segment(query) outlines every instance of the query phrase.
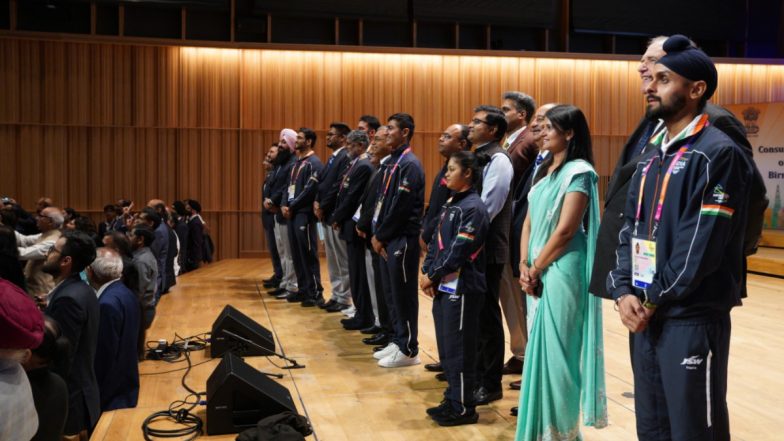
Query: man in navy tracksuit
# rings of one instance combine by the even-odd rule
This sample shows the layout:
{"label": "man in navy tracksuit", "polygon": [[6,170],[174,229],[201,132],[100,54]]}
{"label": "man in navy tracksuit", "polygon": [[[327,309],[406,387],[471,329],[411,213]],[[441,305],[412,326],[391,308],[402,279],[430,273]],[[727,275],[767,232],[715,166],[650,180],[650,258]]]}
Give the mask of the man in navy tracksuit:
{"label": "man in navy tracksuit", "polygon": [[394,336],[391,343],[383,350],[376,352],[374,356],[382,367],[399,367],[419,364],[418,349],[418,292],[417,279],[420,252],[419,239],[421,220],[424,203],[424,173],[420,162],[413,152],[409,144],[414,132],[414,122],[412,117],[405,113],[397,113],[388,118],[387,145],[393,149],[379,189],[373,220],[373,236],[371,240],[374,249],[381,257],[381,273],[385,294],[390,306],[390,310],[394,310],[393,320]]}
{"label": "man in navy tracksuit", "polygon": [[622,321],[634,335],[633,353],[637,431],[640,440],[730,440],[726,397],[731,308],[739,304],[743,281],[744,234],[753,169],[746,154],[724,133],[710,125],[703,107],[717,86],[717,72],[710,58],[681,35],[675,35],[664,43],[665,54],[654,67],[654,77],[646,92],[649,117],[661,119],[660,127],[651,140],[657,147],[641,157],[631,182],[615,268],[607,277],[607,290],[616,301]]}
{"label": "man in navy tracksuit", "polygon": [[[477,380],[476,375],[477,340],[479,324],[479,311],[485,299],[486,284],[484,269],[484,254],[480,252],[489,228],[489,217],[486,207],[474,187],[452,195],[443,208],[433,236],[428,245],[428,251],[421,270],[428,280],[434,297],[433,311],[440,358],[448,383],[442,404],[427,411],[439,425],[447,426],[473,423],[477,421],[473,391]],[[477,175],[474,181],[479,182],[479,166],[474,171]]]}
{"label": "man in navy tracksuit", "polygon": [[352,330],[358,330],[372,326],[375,322],[368,283],[365,259],[366,241],[357,234],[356,228],[356,222],[353,218],[359,207],[363,193],[375,169],[368,158],[363,155],[369,143],[369,138],[365,132],[356,130],[349,133],[347,140],[347,153],[350,160],[348,168],[338,182],[337,204],[329,220],[332,228],[339,233],[339,239],[345,242],[347,249],[348,259],[345,263],[348,267],[352,300],[356,310],[355,316],[343,325],[345,329]]}
{"label": "man in navy tracksuit", "polygon": [[298,288],[298,292],[287,297],[289,302],[301,302],[302,306],[311,307],[323,303],[323,290],[320,280],[320,268],[319,264],[316,225],[316,218],[313,212],[313,204],[318,188],[318,177],[323,169],[323,165],[312,149],[316,141],[316,134],[310,128],[302,128],[298,131],[296,144],[297,160],[289,173],[289,182],[282,208],[283,214],[289,221],[289,233]]}

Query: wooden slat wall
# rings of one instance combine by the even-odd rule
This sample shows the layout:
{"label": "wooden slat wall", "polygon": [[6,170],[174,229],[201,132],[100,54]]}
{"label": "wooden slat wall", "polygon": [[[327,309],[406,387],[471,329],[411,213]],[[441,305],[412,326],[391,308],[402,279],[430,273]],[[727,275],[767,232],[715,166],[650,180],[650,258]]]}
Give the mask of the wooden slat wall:
{"label": "wooden slat wall", "polygon": [[[221,258],[257,255],[266,249],[259,220],[262,156],[282,127],[311,126],[319,135],[317,153],[325,159],[324,135],[331,121],[342,120],[354,125],[361,114],[370,113],[383,118],[396,111],[408,111],[418,123],[413,144],[431,177],[442,163],[435,148],[439,132],[451,123],[468,121],[476,104],[498,104],[504,90],[523,90],[542,102],[574,103],[585,111],[592,131],[597,168],[605,183],[624,141],[644,112],[635,61],[516,57],[436,55],[245,49],[222,49],[0,38],[0,193],[16,197],[27,208],[41,195],[52,196],[56,203],[98,216],[104,204],[125,196],[141,203],[151,198],[174,199],[193,197],[201,201]],[[784,66],[722,64],[716,102],[725,104],[784,100]]]}

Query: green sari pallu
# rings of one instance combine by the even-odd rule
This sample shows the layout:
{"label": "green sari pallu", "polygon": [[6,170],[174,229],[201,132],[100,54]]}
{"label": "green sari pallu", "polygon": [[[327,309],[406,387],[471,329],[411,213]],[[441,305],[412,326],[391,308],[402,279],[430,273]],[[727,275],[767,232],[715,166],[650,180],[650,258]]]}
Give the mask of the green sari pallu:
{"label": "green sari pallu", "polygon": [[544,177],[534,185],[529,194],[529,215],[531,219],[528,261],[533,262],[556,228],[565,196],[568,192],[579,191],[590,197],[587,208],[587,231],[584,223],[568,244],[563,254],[543,271],[540,279],[543,286],[541,298],[527,297],[529,332],[520,398],[516,440],[529,441],[569,441],[582,439],[579,426],[580,412],[585,425],[600,428],[607,426],[607,414],[603,347],[601,299],[588,293],[588,288],[593,262],[599,220],[598,177],[592,166],[584,160],[568,161],[556,174]]}

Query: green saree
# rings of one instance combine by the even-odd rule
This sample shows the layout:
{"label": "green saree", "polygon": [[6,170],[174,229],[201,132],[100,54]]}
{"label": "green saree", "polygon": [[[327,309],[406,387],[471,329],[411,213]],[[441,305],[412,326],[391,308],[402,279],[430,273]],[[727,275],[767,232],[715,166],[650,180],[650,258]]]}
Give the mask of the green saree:
{"label": "green saree", "polygon": [[565,195],[570,192],[582,192],[589,197],[587,212],[587,230],[580,228],[559,258],[545,269],[542,275],[543,291],[539,300],[527,295],[529,333],[521,390],[516,437],[517,441],[564,441],[581,440],[580,415],[582,410],[583,424],[599,428],[607,426],[606,396],[603,351],[601,299],[589,294],[588,288],[593,262],[599,218],[597,182],[598,176],[590,164],[581,160],[566,162],[557,174],[544,177],[534,185],[529,194],[529,215],[531,219],[528,260],[532,262],[538,255],[552,234],[558,222]]}

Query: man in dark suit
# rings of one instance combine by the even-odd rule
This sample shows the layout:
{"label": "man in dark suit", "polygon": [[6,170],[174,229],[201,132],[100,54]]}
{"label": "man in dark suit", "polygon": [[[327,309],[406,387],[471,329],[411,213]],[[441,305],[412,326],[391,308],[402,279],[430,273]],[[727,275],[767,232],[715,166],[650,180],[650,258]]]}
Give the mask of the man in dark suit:
{"label": "man in dark suit", "polygon": [[101,410],[106,411],[137,406],[139,387],[138,362],[136,348],[141,319],[139,302],[136,296],[122,281],[123,261],[120,255],[112,249],[104,247],[98,249],[96,258],[87,269],[88,278],[92,287],[96,289],[100,309],[99,332],[95,363],[95,371],[100,393]]}
{"label": "man in dark suit", "polygon": [[[510,189],[512,194],[534,163],[539,150],[534,138],[531,126],[531,120],[536,108],[536,104],[533,98],[519,91],[510,91],[503,94],[502,110],[507,123],[506,138],[503,145],[510,157],[514,171],[514,177]],[[512,356],[503,366],[503,375],[518,375],[522,373],[524,355],[527,342],[527,333],[525,299],[514,270],[519,264],[519,260],[510,260],[510,264],[504,265],[500,287],[500,300],[510,337],[510,349]],[[510,257],[519,255],[519,231],[514,231],[515,225],[511,225],[510,238],[517,238],[517,241],[510,241]]]}
{"label": "man in dark suit", "polygon": [[69,356],[55,367],[54,371],[66,380],[69,392],[68,415],[64,431],[66,435],[85,434],[92,429],[97,422],[100,415],[100,397],[94,367],[99,324],[99,309],[98,300],[93,290],[81,280],[79,274],[95,259],[95,242],[86,234],[79,231],[68,231],[57,241],[48,254],[42,270],[53,276],[56,284],[54,290],[48,295],[49,301],[45,313],[59,323],[63,334],[70,342]]}
{"label": "man in dark suit", "polygon": [[265,179],[262,188],[262,209],[261,216],[267,247],[270,253],[273,267],[273,272],[272,276],[262,281],[265,287],[274,289],[278,288],[283,277],[283,272],[280,255],[277,247],[274,230],[275,220],[275,214],[278,209],[270,204],[266,203],[271,197],[277,174],[280,168],[274,165],[278,155],[278,143],[275,141],[267,151],[263,165],[265,172]]}
{"label": "man in dark suit", "polygon": [[189,215],[187,220],[188,232],[187,258],[185,271],[190,271],[195,270],[202,266],[204,259],[204,242],[205,238],[204,227],[204,222],[200,214],[202,208],[199,202],[193,199],[189,199],[185,201],[186,203],[186,210]]}
{"label": "man in dark suit", "polygon": [[[624,210],[630,181],[636,169],[639,158],[650,149],[656,147],[648,143],[659,122],[643,117],[638,126],[627,141],[614,170],[605,194],[605,206],[599,230],[590,288],[592,294],[605,298],[610,298],[606,289],[607,274],[615,267],[616,260],[615,251],[618,245],[618,234],[624,223]],[[726,109],[707,103],[703,112],[707,113],[711,124],[726,134],[743,149],[751,152],[751,146],[747,139],[744,126]],[[651,40],[638,68],[641,80],[641,90],[643,94],[652,80],[653,65],[664,55],[663,44],[667,37],[661,36]]]}

